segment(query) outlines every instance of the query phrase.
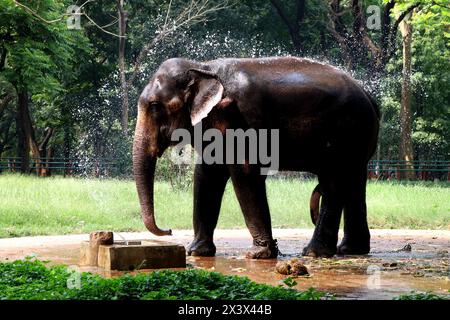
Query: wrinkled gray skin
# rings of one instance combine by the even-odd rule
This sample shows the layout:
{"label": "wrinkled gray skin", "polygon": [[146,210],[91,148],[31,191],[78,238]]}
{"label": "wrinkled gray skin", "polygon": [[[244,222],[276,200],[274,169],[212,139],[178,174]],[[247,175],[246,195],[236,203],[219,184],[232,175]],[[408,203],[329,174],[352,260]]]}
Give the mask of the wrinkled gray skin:
{"label": "wrinkled gray skin", "polygon": [[[215,128],[223,132],[228,128],[277,128],[280,133],[280,170],[307,171],[318,175],[322,202],[313,237],[302,254],[316,257],[343,254],[364,254],[370,251],[370,237],[366,216],[365,196],[367,164],[376,147],[380,114],[376,104],[357,82],[344,72],[331,66],[306,59],[284,57],[257,59],[221,59],[203,63],[176,58],[165,61],[153,76],[140,96],[133,152],[134,173],[144,222],[149,231],[157,235],[169,235],[172,231],[159,229],[155,222],[153,198],[153,184],[156,160],[172,143],[169,138],[176,128],[184,128],[193,133],[193,125],[201,122],[203,129]],[[217,222],[224,188],[230,177],[254,243],[246,257],[253,258],[274,258],[278,253],[276,242],[272,237],[271,222],[265,187],[265,176],[260,175],[260,165],[197,164],[194,179],[194,213],[193,218],[195,238],[188,249],[189,254],[200,256],[213,256],[216,251],[213,241],[213,235]],[[344,239],[338,248],[337,237],[342,211],[344,211]]]}

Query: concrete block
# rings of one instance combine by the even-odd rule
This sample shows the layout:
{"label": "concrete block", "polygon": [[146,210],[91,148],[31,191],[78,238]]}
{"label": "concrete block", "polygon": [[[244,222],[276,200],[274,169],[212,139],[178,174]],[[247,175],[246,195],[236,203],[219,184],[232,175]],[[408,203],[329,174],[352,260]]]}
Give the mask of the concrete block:
{"label": "concrete block", "polygon": [[87,266],[98,266],[98,249],[100,245],[112,245],[114,242],[113,232],[109,231],[95,231],[90,233],[90,241],[82,244],[80,260],[80,265]]}
{"label": "concrete block", "polygon": [[90,233],[90,243],[93,245],[110,245],[114,243],[113,231],[96,231]]}
{"label": "concrete block", "polygon": [[[106,270],[118,270],[123,271],[141,269],[149,269],[172,268],[186,267],[186,254],[184,246],[169,242],[154,240],[143,240],[141,241],[116,241],[111,245],[99,245],[97,255],[97,266]],[[81,248],[80,265],[86,265],[92,261],[92,256],[96,254],[88,242],[83,242]]]}
{"label": "concrete block", "polygon": [[80,253],[79,264],[81,266],[97,266],[98,252],[98,250],[93,250],[90,245],[89,241],[85,241],[81,243]]}

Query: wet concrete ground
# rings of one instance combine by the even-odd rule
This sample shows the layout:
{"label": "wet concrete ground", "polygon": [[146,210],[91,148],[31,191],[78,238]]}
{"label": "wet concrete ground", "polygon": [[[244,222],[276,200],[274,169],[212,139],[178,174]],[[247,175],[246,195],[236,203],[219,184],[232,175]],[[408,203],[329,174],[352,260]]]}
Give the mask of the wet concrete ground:
{"label": "wet concrete ground", "polygon": [[[251,239],[247,230],[217,230],[215,238],[217,249],[217,256],[212,258],[187,257],[187,268],[200,268],[225,274],[246,276],[257,282],[278,285],[286,276],[274,272],[277,261],[291,259],[297,257],[305,264],[309,271],[309,275],[296,278],[296,288],[302,290],[312,287],[335,294],[339,299],[390,299],[395,296],[413,291],[428,292],[439,294],[450,294],[450,231],[394,230],[372,230],[372,247],[370,255],[360,256],[335,257],[330,259],[318,259],[299,257],[299,252],[308,243],[313,231],[300,229],[276,229],[273,234],[278,241],[282,255],[276,260],[245,260],[245,252],[251,244]],[[88,235],[70,235],[66,236],[0,239],[0,260],[15,260],[33,254],[42,260],[50,260],[52,264],[63,264],[77,268],[80,241],[88,240]],[[128,240],[141,239],[162,239],[187,246],[192,238],[192,231],[175,231],[172,237],[158,238],[148,233],[115,233],[115,239],[119,241],[122,237]],[[80,270],[99,273],[105,276],[113,276],[121,274],[120,272],[107,272],[97,268],[84,267]],[[412,251],[401,250],[409,244]]]}

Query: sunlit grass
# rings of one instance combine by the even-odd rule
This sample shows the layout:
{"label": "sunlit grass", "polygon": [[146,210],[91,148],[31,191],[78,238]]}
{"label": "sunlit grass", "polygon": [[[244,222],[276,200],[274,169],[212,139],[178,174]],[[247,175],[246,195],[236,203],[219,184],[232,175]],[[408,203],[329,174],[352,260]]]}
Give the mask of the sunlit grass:
{"label": "sunlit grass", "polygon": [[[134,182],[125,180],[101,180],[54,177],[44,179],[35,177],[15,175],[0,175],[0,237],[53,234],[83,233],[98,229],[110,229],[116,231],[145,231],[140,218],[138,203]],[[367,191],[367,200],[370,228],[450,229],[450,188],[448,183],[415,183],[401,184],[393,182],[370,182]],[[309,198],[312,190],[317,182],[294,180],[271,180],[267,181],[270,208],[272,213],[273,227],[312,228],[309,216]],[[163,228],[184,229],[192,228],[192,190],[173,190],[169,183],[157,182],[155,186],[155,205],[158,224]],[[229,184],[225,192],[218,228],[246,227],[242,215],[231,185]]]}

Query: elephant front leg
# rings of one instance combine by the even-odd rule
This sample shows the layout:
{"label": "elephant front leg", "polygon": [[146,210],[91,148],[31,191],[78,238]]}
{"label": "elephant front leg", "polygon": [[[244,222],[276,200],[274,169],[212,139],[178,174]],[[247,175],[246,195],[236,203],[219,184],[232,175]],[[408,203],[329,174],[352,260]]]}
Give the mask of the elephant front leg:
{"label": "elephant front leg", "polygon": [[322,190],[322,202],[318,219],[313,236],[307,247],[305,247],[302,254],[305,256],[320,257],[330,257],[336,254],[337,250],[337,246],[339,226],[344,204],[344,196],[342,186],[342,184],[339,179],[330,179],[319,176],[319,183]]}
{"label": "elephant front leg", "polygon": [[229,174],[225,165],[215,165],[197,164],[195,169],[194,178],[194,190],[193,205],[194,211],[193,216],[194,236],[194,240],[189,246],[187,251],[188,255],[197,256],[214,256],[216,252],[216,248],[213,242],[213,235],[217,223],[221,205],[222,198],[226,184],[229,178]]}
{"label": "elephant front leg", "polygon": [[276,241],[272,237],[271,221],[266,192],[265,180],[265,176],[260,175],[260,171],[258,167],[249,165],[234,165],[230,167],[231,177],[237,198],[240,204],[244,216],[245,222],[253,239],[253,247],[247,252],[246,257],[250,259],[263,259],[276,258],[278,255],[278,249]]}

